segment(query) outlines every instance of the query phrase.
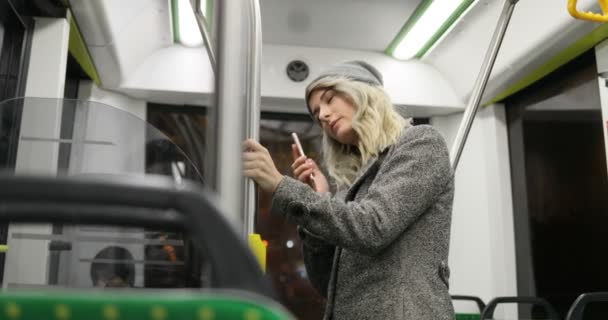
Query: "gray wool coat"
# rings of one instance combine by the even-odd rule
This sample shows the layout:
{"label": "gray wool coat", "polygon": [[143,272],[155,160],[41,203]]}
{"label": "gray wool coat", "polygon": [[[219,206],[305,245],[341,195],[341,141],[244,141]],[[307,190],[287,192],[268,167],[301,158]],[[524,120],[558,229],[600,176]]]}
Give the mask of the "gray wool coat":
{"label": "gray wool coat", "polygon": [[309,277],[314,286],[328,299],[324,319],[340,320],[347,319],[379,319],[454,320],[454,312],[448,290],[449,269],[447,265],[454,181],[446,145],[440,134],[430,126],[414,126],[405,130],[398,142],[380,153],[378,157],[369,161],[349,189],[341,195],[318,194],[307,185],[286,176],[278,186],[273,197],[271,212],[286,215],[288,220],[299,225],[300,235],[303,239],[304,258]]}

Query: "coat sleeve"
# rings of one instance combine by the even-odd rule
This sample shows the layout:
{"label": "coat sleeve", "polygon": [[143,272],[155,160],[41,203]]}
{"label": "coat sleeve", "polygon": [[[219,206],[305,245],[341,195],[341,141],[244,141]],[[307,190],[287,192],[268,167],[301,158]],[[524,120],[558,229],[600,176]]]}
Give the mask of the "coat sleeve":
{"label": "coat sleeve", "polygon": [[330,244],[367,255],[374,255],[380,252],[391,243],[437,200],[453,177],[446,145],[440,134],[430,126],[418,126],[407,129],[402,138],[385,158],[365,195],[356,200],[344,203],[325,194],[318,194],[305,184],[286,176],[280,183],[273,197],[271,211],[285,215],[288,220],[301,226]]}
{"label": "coat sleeve", "polygon": [[298,227],[298,233],[303,243],[303,251],[304,261],[308,277],[315,288],[323,297],[327,298],[328,285],[330,280],[331,273],[335,251],[335,246],[329,244],[307,231],[302,227]]}

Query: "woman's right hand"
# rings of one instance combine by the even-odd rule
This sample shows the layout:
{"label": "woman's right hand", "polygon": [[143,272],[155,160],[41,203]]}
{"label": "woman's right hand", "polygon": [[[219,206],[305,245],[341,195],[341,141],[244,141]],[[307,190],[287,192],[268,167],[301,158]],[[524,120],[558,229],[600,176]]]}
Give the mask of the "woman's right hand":
{"label": "woman's right hand", "polygon": [[315,191],[320,193],[329,192],[329,186],[328,182],[326,178],[320,170],[317,164],[311,159],[310,159],[305,156],[300,156],[297,148],[295,144],[292,144],[292,154],[294,161],[291,167],[295,178],[311,186]]}

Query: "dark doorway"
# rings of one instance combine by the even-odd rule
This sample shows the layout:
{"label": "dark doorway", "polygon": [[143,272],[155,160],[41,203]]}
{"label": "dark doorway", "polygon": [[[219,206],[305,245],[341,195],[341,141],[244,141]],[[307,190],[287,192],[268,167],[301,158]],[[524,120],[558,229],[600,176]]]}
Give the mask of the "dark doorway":
{"label": "dark doorway", "polygon": [[[590,51],[526,90],[509,99],[507,105],[512,171],[518,286],[519,296],[535,295],[546,299],[555,306],[562,317],[566,316],[567,311],[578,295],[585,292],[608,291],[608,278],[605,274],[608,248],[608,233],[604,231],[608,223],[608,175],[594,52]],[[595,307],[588,310],[585,319],[608,319],[608,309]]]}

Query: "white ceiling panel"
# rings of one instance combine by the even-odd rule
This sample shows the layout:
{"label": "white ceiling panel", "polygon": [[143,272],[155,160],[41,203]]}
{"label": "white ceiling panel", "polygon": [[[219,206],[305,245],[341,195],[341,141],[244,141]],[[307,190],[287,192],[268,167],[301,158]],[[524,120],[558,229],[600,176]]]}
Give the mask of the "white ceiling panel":
{"label": "white ceiling panel", "polygon": [[404,24],[421,0],[260,0],[262,15],[263,41],[267,44],[286,45],[346,49],[381,51],[385,50]]}
{"label": "white ceiling panel", "polygon": [[[484,93],[484,100],[492,98],[547,62],[548,59],[556,55],[598,27],[598,24],[572,18],[567,11],[566,1],[548,0],[525,0],[517,3]],[[477,2],[454,28],[423,60],[436,68],[446,77],[462,100],[467,101],[479,72],[502,9],[506,0],[484,0]],[[596,0],[579,0],[578,5],[579,10],[601,12]]]}

